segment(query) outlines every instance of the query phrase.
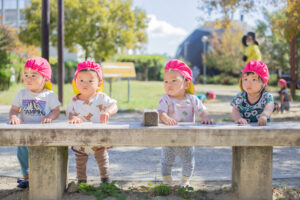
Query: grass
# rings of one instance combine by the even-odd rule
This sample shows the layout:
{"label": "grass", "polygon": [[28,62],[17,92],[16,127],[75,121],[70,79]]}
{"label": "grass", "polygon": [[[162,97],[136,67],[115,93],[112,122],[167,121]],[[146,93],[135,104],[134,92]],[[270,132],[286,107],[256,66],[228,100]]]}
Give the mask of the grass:
{"label": "grass", "polygon": [[[151,109],[156,108],[160,97],[164,94],[163,81],[147,81],[149,82],[141,81],[131,81],[131,99],[128,103],[128,84],[126,80],[122,81],[112,81],[112,93],[111,97],[117,100],[119,109],[124,110],[137,110],[141,111],[146,108]],[[18,91],[25,87],[21,83],[15,84],[6,91],[0,91],[0,104],[6,105],[10,105],[16,95]],[[228,86],[226,85],[202,85],[197,84],[196,87],[196,93],[202,93],[209,90],[240,91],[237,85]],[[68,106],[69,102],[74,95],[71,84],[65,84],[64,89],[64,103],[62,107],[63,110]],[[109,95],[109,83],[104,81],[104,92]],[[270,91],[275,92],[279,90],[275,87],[270,87]],[[57,85],[54,85],[54,90],[57,95],[58,90]],[[296,96],[295,101],[300,100],[300,96]],[[297,90],[298,94],[300,91]]]}

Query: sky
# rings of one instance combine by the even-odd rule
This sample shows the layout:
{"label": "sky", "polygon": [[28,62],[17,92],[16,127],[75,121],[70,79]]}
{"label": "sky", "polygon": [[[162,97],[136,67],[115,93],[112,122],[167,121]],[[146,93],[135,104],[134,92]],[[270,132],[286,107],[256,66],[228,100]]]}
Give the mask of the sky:
{"label": "sky", "polygon": [[[153,54],[157,53],[160,54],[166,54],[174,58],[177,48],[190,33],[198,27],[202,25],[204,21],[199,21],[196,19],[200,17],[200,12],[197,8],[198,2],[199,0],[133,0],[134,7],[138,7],[144,10],[150,20],[147,31],[148,35],[148,42],[146,46],[146,53]],[[258,13],[244,15],[244,19],[250,26],[254,27],[258,19],[264,20],[262,14]],[[207,15],[203,17],[205,21],[210,21],[214,20],[212,16]],[[239,20],[241,15],[237,12],[233,19]]]}
{"label": "sky", "polygon": [[[199,0],[133,0],[134,7],[138,7],[144,10],[148,16],[149,22],[147,32],[148,37],[148,41],[145,45],[145,49],[144,53],[151,54],[164,54],[174,58],[177,48],[190,33],[200,25],[200,26],[205,22],[197,20],[200,16],[200,12],[197,8]],[[260,19],[264,19],[260,13],[255,13],[251,14],[244,15],[244,19],[249,25],[254,27],[257,20]],[[16,0],[5,0],[5,8],[16,8]],[[219,16],[201,16],[206,21],[211,21]],[[237,13],[234,17],[235,20],[239,20],[241,14]],[[20,8],[23,8],[25,0],[20,0]],[[0,4],[0,10],[1,8],[1,2]]]}

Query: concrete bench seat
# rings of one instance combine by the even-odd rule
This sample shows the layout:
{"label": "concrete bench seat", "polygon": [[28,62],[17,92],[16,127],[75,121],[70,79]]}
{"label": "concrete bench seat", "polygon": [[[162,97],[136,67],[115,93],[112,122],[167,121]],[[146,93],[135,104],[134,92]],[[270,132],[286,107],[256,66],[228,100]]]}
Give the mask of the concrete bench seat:
{"label": "concrete bench seat", "polygon": [[300,146],[300,123],[296,122],[292,122],[270,123],[266,126],[258,126],[255,124],[246,125],[242,126],[231,123],[219,123],[215,125],[203,125],[199,123],[181,123],[176,126],[168,126],[160,124],[155,127],[145,127],[140,123],[120,123],[98,124],[86,123],[73,125],[65,122],[45,124],[31,124],[11,125],[4,123],[0,123],[0,146],[29,146],[30,185],[29,194],[29,199],[60,199],[66,187],[68,163],[67,164],[68,150],[68,146],[80,145],[127,146],[220,146],[232,146],[232,187],[237,194],[239,199],[246,200],[253,200],[272,199],[272,158],[273,146]]}

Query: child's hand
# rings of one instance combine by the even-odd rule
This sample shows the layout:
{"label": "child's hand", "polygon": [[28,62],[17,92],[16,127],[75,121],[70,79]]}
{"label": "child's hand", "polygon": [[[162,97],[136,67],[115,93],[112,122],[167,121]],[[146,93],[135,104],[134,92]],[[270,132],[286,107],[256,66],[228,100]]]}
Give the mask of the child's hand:
{"label": "child's hand", "polygon": [[84,122],[83,121],[83,120],[75,116],[73,116],[69,121],[70,124],[76,124]]}
{"label": "child's hand", "polygon": [[40,122],[43,124],[47,123],[51,123],[52,121],[53,120],[49,117],[46,116],[42,118]]}
{"label": "child's hand", "polygon": [[205,116],[202,120],[201,123],[204,124],[211,124],[209,125],[214,124],[215,124],[213,120],[211,120],[209,116]]}
{"label": "child's hand", "polygon": [[265,126],[267,123],[267,116],[265,115],[261,115],[258,120],[258,125],[261,126]]}
{"label": "child's hand", "polygon": [[246,120],[242,118],[239,119],[234,122],[238,124],[245,124],[243,125],[248,124]]}
{"label": "child's hand", "polygon": [[170,117],[166,117],[165,121],[163,122],[167,125],[171,125],[169,126],[176,125],[177,125],[177,121],[174,119]]}
{"label": "child's hand", "polygon": [[10,119],[9,124],[16,125],[21,124],[21,120],[16,116],[12,116]]}
{"label": "child's hand", "polygon": [[101,114],[100,117],[100,123],[107,123],[110,115],[109,114],[108,112],[105,112]]}

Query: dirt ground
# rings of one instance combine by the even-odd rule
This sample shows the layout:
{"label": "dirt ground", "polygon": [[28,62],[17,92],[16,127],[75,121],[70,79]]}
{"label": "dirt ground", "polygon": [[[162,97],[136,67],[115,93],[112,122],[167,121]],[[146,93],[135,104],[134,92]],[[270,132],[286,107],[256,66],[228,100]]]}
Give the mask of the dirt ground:
{"label": "dirt ground", "polygon": [[[188,199],[207,200],[238,200],[238,199],[233,191],[231,191],[231,186],[230,181],[205,181],[201,182],[197,181],[192,181],[191,185],[194,189],[196,196]],[[141,181],[118,181],[117,184],[122,190],[122,194],[125,195],[127,200],[151,199],[154,200],[180,200],[185,199],[177,194],[175,194],[175,189],[171,194],[167,196],[156,196],[152,193],[147,193],[142,190],[140,186],[148,186],[149,182]],[[289,179],[277,179],[273,180],[273,200],[299,200],[300,198],[300,188],[300,178],[291,178]],[[15,188],[16,178],[10,177],[1,177],[0,190],[0,199],[7,200],[28,200],[28,189],[24,190],[20,190]],[[84,193],[77,191],[72,191],[76,187],[74,181],[76,180],[70,180],[68,191],[64,194],[63,200],[96,200],[95,196]],[[92,181],[88,183],[95,186],[98,186],[100,182]],[[108,197],[107,200],[112,200],[117,198],[112,197]],[[153,182],[152,181],[153,185],[160,184],[159,182]]]}

